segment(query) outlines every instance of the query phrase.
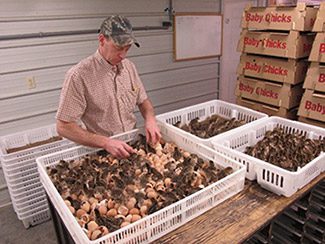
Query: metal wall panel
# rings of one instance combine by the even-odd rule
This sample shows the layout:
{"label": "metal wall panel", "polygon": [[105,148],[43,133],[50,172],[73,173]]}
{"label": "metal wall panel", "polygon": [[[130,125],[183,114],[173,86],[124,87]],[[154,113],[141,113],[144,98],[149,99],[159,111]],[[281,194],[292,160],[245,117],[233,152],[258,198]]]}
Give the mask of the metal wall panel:
{"label": "metal wall panel", "polygon": [[[128,56],[135,64],[146,88],[147,92],[153,103],[157,114],[218,98],[220,62],[218,58],[202,59],[179,62],[173,62],[173,37],[172,28],[159,30],[152,30],[148,27],[162,26],[162,21],[167,21],[171,18],[165,10],[171,1],[174,12],[221,12],[220,0],[139,0],[135,1],[101,0],[86,1],[80,0],[32,0],[28,1],[16,0],[1,0],[0,6],[0,136],[53,123],[64,76],[67,70],[82,59],[95,52],[98,46],[97,33],[100,24],[105,17],[111,14],[117,13],[125,15],[130,19],[134,27],[144,29],[135,31],[135,35],[141,44],[141,48],[132,47]],[[10,202],[7,190],[3,185],[3,176],[0,175],[0,206]],[[142,126],[143,122],[138,109],[135,114],[139,120],[138,125]]]}
{"label": "metal wall panel", "polygon": [[[140,14],[144,15],[154,13],[161,13],[168,5],[168,0],[125,0],[121,1],[117,0],[94,0],[90,1],[78,0],[32,0],[28,1],[24,0],[0,0],[0,15],[2,19],[33,19],[37,18],[42,19],[49,19],[55,17],[67,17],[71,18],[81,16],[106,16],[113,13],[118,13],[126,15],[129,14],[135,15]],[[200,6],[200,0],[197,0],[198,6]]]}
{"label": "metal wall panel", "polygon": [[[59,66],[70,64],[74,64],[93,53],[96,49],[98,45],[98,41],[94,38],[93,39],[80,41],[75,39],[78,37],[73,37],[74,40],[67,40],[59,42],[32,46],[23,46],[11,48],[6,48],[0,49],[0,56],[5,58],[0,60],[0,74],[3,74],[21,71]],[[134,47],[130,49],[129,57],[143,55],[153,54],[158,53],[171,52],[170,48],[172,44],[171,41],[172,39],[170,34],[160,34],[162,35],[148,36],[140,36],[138,41],[144,46],[141,49]]]}
{"label": "metal wall panel", "polygon": [[191,13],[198,12],[220,12],[221,10],[221,1],[211,0],[199,0],[201,1],[193,0],[176,0],[174,1],[173,2],[173,8],[176,13],[179,12],[193,12]]}
{"label": "metal wall panel", "polygon": [[[46,32],[53,33],[59,33],[71,31],[79,31],[83,32],[88,31],[94,31],[98,29],[102,21],[109,13],[102,16],[85,17],[83,16],[82,18],[74,17],[73,18],[69,17],[52,19],[31,19],[27,21],[25,20],[18,20],[10,23],[10,28],[8,28],[8,21],[4,21],[0,22],[0,32],[2,36],[13,36],[25,34],[33,34],[41,36]],[[127,15],[134,27],[148,25],[149,22],[151,26],[156,26],[160,25],[162,21],[168,20],[168,16],[163,16],[159,15],[155,16],[144,16],[140,17],[134,16],[129,16]]]}

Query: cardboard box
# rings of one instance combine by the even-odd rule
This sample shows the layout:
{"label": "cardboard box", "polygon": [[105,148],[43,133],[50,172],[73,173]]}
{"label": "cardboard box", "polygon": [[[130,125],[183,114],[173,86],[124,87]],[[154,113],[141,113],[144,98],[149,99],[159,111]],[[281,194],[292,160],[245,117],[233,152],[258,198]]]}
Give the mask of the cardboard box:
{"label": "cardboard box", "polygon": [[323,122],[307,118],[300,116],[299,116],[298,120],[301,122],[308,124],[309,124],[320,127],[325,128],[325,122]]}
{"label": "cardboard box", "polygon": [[268,0],[268,6],[293,6],[297,4],[297,0]]}
{"label": "cardboard box", "polygon": [[298,0],[297,3],[300,4],[298,3],[303,3],[309,6],[320,6],[323,1],[324,3],[324,0]]}
{"label": "cardboard box", "polygon": [[303,117],[325,122],[325,94],[315,92],[315,91],[306,89],[301,101],[298,112],[298,115]]}
{"label": "cardboard box", "polygon": [[242,28],[254,29],[265,30],[288,30],[307,31],[311,31],[313,27],[316,17],[318,10],[312,7],[308,7],[304,4],[298,4],[297,6],[289,7],[253,7],[250,5],[247,6],[243,13],[242,22]]}
{"label": "cardboard box", "polygon": [[324,0],[268,0],[268,6],[293,6],[300,3],[305,3],[307,5],[312,6],[316,6],[321,4]]}
{"label": "cardboard box", "polygon": [[298,107],[293,108],[291,109],[290,110],[282,107],[278,107],[258,102],[243,98],[244,97],[237,97],[236,102],[239,105],[250,108],[254,110],[268,114],[270,116],[277,116],[294,120],[295,120],[299,117],[297,117]]}
{"label": "cardboard box", "polygon": [[246,29],[242,29],[241,36],[237,47],[237,51],[246,53],[267,55],[270,56],[290,58],[296,59],[301,58],[308,57],[310,53],[314,39],[314,34],[307,34],[305,33],[301,34],[297,31],[292,31],[284,33],[282,32],[271,32],[253,31],[249,31]]}
{"label": "cardboard box", "polygon": [[303,87],[304,89],[317,90],[315,91],[325,92],[325,64],[323,64],[312,62],[308,70]]}
{"label": "cardboard box", "polygon": [[237,73],[241,75],[270,80],[280,82],[291,84],[298,84],[303,82],[308,68],[308,64],[307,60],[283,59],[278,58],[266,57],[254,55],[242,54],[240,60],[239,67],[238,65]]}
{"label": "cardboard box", "polygon": [[318,11],[317,15],[312,31],[317,32],[325,32],[325,2],[322,2]]}
{"label": "cardboard box", "polygon": [[267,104],[279,107],[283,107],[287,109],[290,109],[294,107],[299,106],[301,98],[303,93],[302,84],[295,85],[295,86],[285,83],[280,84],[280,83],[269,82],[261,80],[240,76],[239,75],[236,87],[236,96],[240,96],[254,101],[258,101]]}
{"label": "cardboard box", "polygon": [[318,62],[325,62],[325,32],[321,32],[317,33],[314,43],[313,43],[311,52],[309,57],[309,61]]}

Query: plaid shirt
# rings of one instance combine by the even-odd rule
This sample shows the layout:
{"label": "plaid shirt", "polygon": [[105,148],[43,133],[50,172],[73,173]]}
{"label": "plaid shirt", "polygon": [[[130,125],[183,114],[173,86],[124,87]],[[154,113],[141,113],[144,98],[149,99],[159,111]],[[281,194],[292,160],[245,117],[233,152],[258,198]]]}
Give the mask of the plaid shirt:
{"label": "plaid shirt", "polygon": [[136,125],[136,119],[134,114],[135,106],[147,99],[147,95],[134,65],[130,60],[125,59],[117,66],[113,66],[106,61],[98,51],[71,68],[66,75],[61,94],[59,106],[56,116],[57,119],[67,122],[77,122],[81,120],[89,131],[100,135],[109,136],[134,129]]}

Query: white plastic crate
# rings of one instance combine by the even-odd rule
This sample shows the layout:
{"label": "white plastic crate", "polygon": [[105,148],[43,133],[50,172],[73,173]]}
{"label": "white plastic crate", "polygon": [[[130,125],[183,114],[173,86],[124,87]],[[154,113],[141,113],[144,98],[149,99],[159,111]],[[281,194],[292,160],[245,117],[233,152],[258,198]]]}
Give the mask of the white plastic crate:
{"label": "white plastic crate", "polygon": [[172,130],[180,131],[180,133],[187,134],[191,138],[199,143],[211,146],[211,140],[212,140],[227,132],[222,133],[213,137],[204,139],[189,133],[172,125],[178,122],[182,125],[187,124],[193,119],[197,118],[201,121],[212,115],[219,115],[227,119],[234,118],[238,120],[243,120],[247,123],[240,128],[254,121],[268,117],[268,115],[260,112],[255,111],[251,109],[234,104],[226,102],[219,100],[212,100],[207,102],[198,104],[162,114],[156,116],[157,121],[167,124]]}
{"label": "white plastic crate", "polygon": [[13,197],[11,198],[14,205],[19,206],[17,205],[23,204],[41,196],[46,196],[46,194],[42,186],[41,187],[30,190],[27,194],[22,197],[17,197],[13,198]]}
{"label": "white plastic crate", "polygon": [[10,194],[13,206],[16,213],[16,206],[19,205],[29,202],[34,199],[37,198],[42,195],[46,195],[44,189],[40,183],[39,181],[39,184],[34,186],[31,186],[31,189],[26,190],[24,189],[22,190],[23,192],[19,194],[14,194],[11,192]]}
{"label": "white plastic crate", "polygon": [[37,198],[35,198],[29,201],[22,204],[16,204],[16,208],[15,208],[17,216],[19,217],[24,215],[25,213],[38,208],[44,206],[48,207],[48,202],[46,198],[46,197],[45,193],[44,196],[41,196]]}
{"label": "white plastic crate", "polygon": [[16,189],[12,189],[9,191],[10,195],[16,199],[18,199],[17,200],[30,195],[30,191],[41,188],[42,190],[42,185],[39,179],[38,181],[34,182],[32,182],[21,188]]}
{"label": "white plastic crate", "polygon": [[19,220],[21,220],[31,217],[40,212],[42,212],[47,209],[48,209],[48,203],[46,202],[43,202],[47,204],[39,204],[39,205],[24,212],[19,214],[18,215],[16,211],[16,213]]}
{"label": "white plastic crate", "polygon": [[40,152],[63,145],[70,144],[71,141],[64,139],[50,143],[45,144],[30,148],[20,151],[7,154],[6,150],[8,149],[15,148],[27,145],[31,143],[47,140],[53,137],[58,135],[56,131],[56,125],[52,124],[47,126],[41,127],[12,134],[0,137],[0,156],[1,162],[19,158],[25,156],[33,154],[37,152]]}
{"label": "white plastic crate", "polygon": [[49,208],[44,208],[43,206],[43,208],[36,210],[36,212],[27,217],[24,217],[20,220],[22,221],[25,228],[29,228],[29,227],[37,225],[45,222],[51,219],[51,216]]}
{"label": "white plastic crate", "polygon": [[[79,158],[87,154],[95,152],[96,150],[83,147],[72,148],[64,151],[37,158],[37,162],[41,180],[48,195],[52,203],[73,239],[77,243],[98,243],[102,244],[115,243],[147,243],[155,240],[184,224],[190,220],[198,216],[230,197],[241,191],[244,187],[245,167],[231,159],[209,148],[194,141],[189,137],[178,134],[168,128],[161,129],[163,138],[167,141],[173,141],[180,147],[190,152],[195,153],[201,158],[214,161],[215,163],[224,167],[231,166],[235,172],[203,189],[171,205],[127,226],[94,241],[90,241],[79,225],[59,194],[46,172],[46,167],[50,167],[56,165],[61,159],[70,160]],[[136,130],[116,136],[116,137],[125,141],[129,141],[135,138],[139,131]]]}
{"label": "white plastic crate", "polygon": [[76,146],[77,145],[73,142],[65,140],[66,141],[62,144],[57,144],[54,146],[48,147],[48,144],[44,144],[44,149],[43,147],[41,151],[31,153],[23,156],[12,158],[14,159],[7,160],[3,160],[2,162],[2,166],[7,173],[10,170],[21,168],[22,166],[26,166],[28,164],[34,164],[36,168],[36,163],[35,159],[38,157],[49,154],[55,152],[63,150]]}
{"label": "white plastic crate", "polygon": [[7,179],[7,186],[9,190],[13,190],[24,189],[25,187],[35,183],[39,182],[40,180],[38,172],[35,173],[22,178],[12,181],[8,181]]}
{"label": "white plastic crate", "polygon": [[[48,205],[45,192],[40,182],[39,174],[37,169],[36,158],[47,154],[60,151],[77,145],[76,144],[66,139],[61,140],[44,144],[12,153],[7,154],[6,150],[23,146],[36,142],[44,141],[58,135],[56,131],[56,125],[50,125],[9,135],[0,137],[0,158],[4,174],[14,209],[19,219],[23,221],[25,227],[39,223],[40,221],[44,221],[44,213],[48,213],[43,209],[48,209]],[[37,211],[41,211],[43,213],[38,213]],[[47,215],[45,219],[49,219]]]}
{"label": "white plastic crate", "polygon": [[259,141],[263,139],[266,131],[271,130],[278,126],[284,129],[286,132],[291,133],[298,132],[304,134],[311,139],[325,138],[325,129],[307,124],[278,117],[270,117],[262,121],[259,121],[249,126],[226,134],[216,139],[211,142],[214,149],[230,157],[247,166],[247,171],[246,178],[252,180],[257,179],[257,181],[262,187],[271,191],[277,194],[289,197],[325,170],[325,153],[323,152],[316,158],[303,167],[294,172],[282,168],[243,153],[246,147],[255,145]]}
{"label": "white plastic crate", "polygon": [[9,176],[13,176],[17,174],[27,172],[25,171],[31,170],[35,168],[37,168],[36,161],[35,159],[32,159],[30,160],[18,167],[16,167],[8,169],[4,167],[2,168],[6,171],[6,175]]}

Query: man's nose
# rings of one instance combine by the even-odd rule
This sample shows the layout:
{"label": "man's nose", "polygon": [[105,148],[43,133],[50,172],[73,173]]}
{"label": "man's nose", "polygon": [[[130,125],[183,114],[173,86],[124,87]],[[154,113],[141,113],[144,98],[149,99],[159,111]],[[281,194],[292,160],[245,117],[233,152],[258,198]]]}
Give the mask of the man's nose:
{"label": "man's nose", "polygon": [[122,51],[124,52],[121,52],[119,56],[120,56],[120,58],[124,59],[126,57],[127,51]]}

